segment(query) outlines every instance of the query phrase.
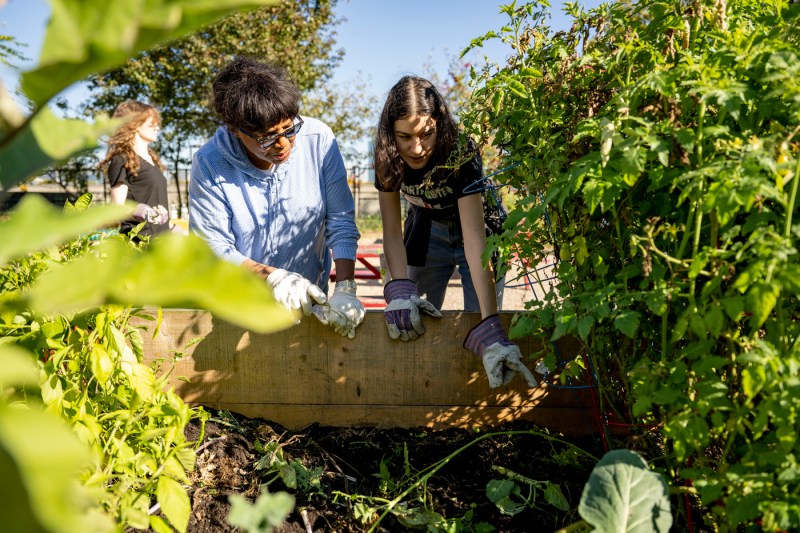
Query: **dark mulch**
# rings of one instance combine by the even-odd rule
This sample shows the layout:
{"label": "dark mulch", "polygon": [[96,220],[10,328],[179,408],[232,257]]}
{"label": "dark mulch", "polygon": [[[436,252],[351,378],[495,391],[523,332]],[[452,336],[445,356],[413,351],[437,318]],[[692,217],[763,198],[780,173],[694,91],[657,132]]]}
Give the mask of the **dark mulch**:
{"label": "dark mulch", "polygon": [[[267,483],[269,492],[287,491],[296,497],[295,509],[277,532],[358,532],[368,530],[378,519],[377,513],[363,520],[357,518],[357,495],[391,500],[409,486],[408,480],[486,433],[459,429],[436,431],[424,429],[333,428],[314,426],[299,432],[291,432],[269,421],[250,419],[225,412],[210,411],[213,418],[206,424],[204,440],[192,478],[192,511],[188,531],[198,533],[238,531],[226,521],[230,508],[228,495],[241,494],[252,501],[260,492],[262,484]],[[513,532],[553,531],[580,519],[576,511],[584,485],[595,463],[565,444],[530,434],[491,436],[468,447],[450,460],[419,489],[411,491],[402,501],[410,508],[426,508],[448,519],[462,518],[461,527],[451,531],[488,531]],[[493,479],[508,479],[492,466],[505,468],[530,479],[557,483],[569,503],[570,511],[562,512],[546,502],[542,491],[536,492],[535,503],[515,515],[504,514],[486,495],[487,483]],[[280,448],[283,462],[302,465],[296,488],[288,488],[275,469],[268,468],[272,455],[256,451],[256,441]],[[409,531],[409,527],[390,514],[378,522],[375,531]],[[597,457],[603,455],[593,437],[565,439]],[[538,430],[532,424],[512,423],[490,432]],[[186,431],[195,440],[199,435],[199,425],[193,424]],[[528,485],[519,482],[523,497],[528,497]],[[303,471],[311,472],[311,477],[303,478]],[[383,500],[374,500],[371,505],[376,506]]]}

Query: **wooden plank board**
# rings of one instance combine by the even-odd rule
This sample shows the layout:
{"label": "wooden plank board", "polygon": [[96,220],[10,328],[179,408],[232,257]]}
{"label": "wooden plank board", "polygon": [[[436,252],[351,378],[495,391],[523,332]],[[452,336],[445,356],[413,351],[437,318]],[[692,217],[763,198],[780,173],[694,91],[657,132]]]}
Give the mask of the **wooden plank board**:
{"label": "wooden plank board", "polygon": [[[388,427],[456,427],[489,426],[516,419],[524,419],[566,434],[587,433],[586,406],[591,405],[587,390],[567,390],[549,386],[529,389],[520,376],[501,389],[489,389],[481,360],[462,348],[463,339],[480,318],[477,313],[445,312],[442,319],[425,318],[426,334],[412,342],[392,341],[388,336],[382,312],[368,311],[355,339],[343,338],[311,317],[286,330],[268,335],[254,334],[197,310],[165,310],[162,327],[155,338],[144,333],[146,359],[152,361],[176,352],[184,352],[169,381],[186,401],[272,420],[293,430],[315,422],[328,426],[377,425]],[[525,357],[541,353],[541,341],[530,338],[519,341]],[[558,349],[567,358],[581,348],[573,339],[558,340]],[[500,313],[508,328],[514,313]],[[187,347],[194,338],[202,340]],[[534,360],[525,359],[532,368]]]}

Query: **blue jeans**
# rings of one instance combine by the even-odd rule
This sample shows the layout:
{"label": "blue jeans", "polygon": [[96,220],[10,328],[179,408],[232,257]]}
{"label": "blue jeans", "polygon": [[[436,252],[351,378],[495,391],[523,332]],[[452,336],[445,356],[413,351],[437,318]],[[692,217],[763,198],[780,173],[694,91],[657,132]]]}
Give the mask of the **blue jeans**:
{"label": "blue jeans", "polygon": [[[468,312],[480,312],[479,304],[465,255],[463,240],[459,226],[455,221],[441,222],[433,220],[431,234],[426,260],[425,267],[408,266],[409,277],[417,283],[420,295],[439,309],[442,307],[448,283],[457,267],[461,277],[464,303],[464,310]],[[495,283],[498,309],[502,308],[504,278]]]}

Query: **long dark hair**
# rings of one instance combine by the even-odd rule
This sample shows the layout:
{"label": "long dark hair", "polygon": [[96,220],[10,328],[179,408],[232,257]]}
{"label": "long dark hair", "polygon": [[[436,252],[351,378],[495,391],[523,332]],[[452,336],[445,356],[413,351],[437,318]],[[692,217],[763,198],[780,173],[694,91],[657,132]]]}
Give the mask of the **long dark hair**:
{"label": "long dark hair", "polygon": [[416,76],[405,76],[398,81],[389,92],[379,120],[374,146],[374,168],[380,184],[387,190],[396,190],[402,181],[404,173],[404,163],[397,148],[394,137],[394,122],[413,115],[431,117],[435,120],[437,141],[430,161],[434,167],[445,163],[457,143],[458,137],[457,125],[447,106],[443,97],[430,81]]}

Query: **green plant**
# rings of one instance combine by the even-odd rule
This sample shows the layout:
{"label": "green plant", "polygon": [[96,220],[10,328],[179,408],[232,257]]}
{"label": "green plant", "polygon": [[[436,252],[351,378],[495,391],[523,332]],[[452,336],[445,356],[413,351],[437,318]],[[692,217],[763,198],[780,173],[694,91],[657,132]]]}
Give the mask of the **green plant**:
{"label": "green plant", "polygon": [[16,532],[39,532],[110,531],[114,523],[103,512],[88,488],[76,482],[81,469],[88,468],[91,463],[91,455],[65,421],[52,413],[45,411],[37,397],[37,385],[39,377],[27,351],[13,346],[0,346],[0,453],[0,493],[4,518],[4,530]]}
{"label": "green plant", "polygon": [[382,230],[382,221],[380,215],[364,215],[356,219],[356,224],[360,232],[378,232]]}
{"label": "green plant", "polygon": [[[35,195],[28,195],[0,225],[0,447],[0,504],[8,531],[105,531],[126,526],[185,531],[189,513],[188,498],[182,484],[194,461],[193,443],[185,441],[182,430],[189,418],[203,413],[189,409],[172,391],[163,392],[163,379],[141,363],[141,331],[130,326],[129,319],[142,311],[129,306],[183,305],[206,309],[242,326],[264,333],[291,324],[290,318],[275,305],[262,281],[216,258],[199,238],[170,236],[141,250],[119,236],[95,241],[88,236],[130,214],[130,206],[92,206],[89,196],[60,212]],[[7,94],[0,90],[0,184],[11,187],[49,165],[97,145],[98,136],[117,125],[102,118],[93,124],[57,118],[46,103],[57,93],[86,74],[103,70],[148,46],[197,28],[234,9],[270,3],[256,0],[225,0],[211,4],[176,0],[110,4],[101,0],[55,1],[38,68],[22,75],[22,88],[33,107],[27,116]],[[154,495],[159,505],[149,506]],[[160,507],[164,518],[153,514]]]}
{"label": "green plant", "polygon": [[520,192],[499,250],[508,261],[516,255],[532,266],[551,253],[560,258],[554,289],[515,320],[511,336],[536,335],[550,341],[569,334],[581,340],[584,350],[561,361],[551,350],[545,362],[564,376],[582,375],[598,384],[600,415],[633,431],[656,467],[675,485],[688,484],[711,527],[728,532],[747,525],[771,530],[800,528],[800,491],[795,473],[799,449],[796,393],[800,357],[797,196],[800,167],[800,7],[795,3],[658,1],[606,4],[588,12],[569,2],[564,9],[574,22],[568,32],[550,33],[546,2],[504,5],[509,24],[474,41],[473,47],[496,37],[510,43],[516,52],[506,65],[475,72],[473,106],[461,116],[469,134],[492,141],[516,167],[500,177]]}
{"label": "green plant", "polygon": [[623,449],[609,451],[597,464],[593,470],[582,494],[579,510],[582,517],[598,531],[657,533],[667,533],[673,524],[669,501],[669,491],[664,477],[652,471],[645,461],[635,452]]}
{"label": "green plant", "polygon": [[91,124],[75,119],[60,119],[46,106],[60,91],[91,74],[104,71],[121,63],[138,52],[199,29],[219,18],[237,10],[272,4],[276,0],[226,0],[222,2],[201,4],[187,0],[155,0],[145,3],[108,3],[101,0],[51,0],[52,11],[38,63],[34,69],[21,73],[21,90],[33,106],[31,113],[26,115],[6,92],[0,94],[0,181],[3,186],[12,186],[53,163],[62,161],[79,152],[96,148],[98,138],[119,124],[102,118]]}
{"label": "green plant", "polygon": [[[333,493],[338,497],[343,497],[355,502],[354,509],[357,518],[370,527],[368,531],[375,531],[387,515],[391,514],[405,527],[426,528],[432,531],[452,532],[459,531],[477,531],[486,532],[495,530],[491,525],[481,522],[476,524],[472,524],[472,510],[468,511],[463,517],[447,518],[428,506],[427,487],[428,480],[443,468],[455,457],[467,449],[485,440],[502,436],[523,435],[533,435],[549,441],[563,444],[583,455],[591,458],[590,454],[548,433],[534,430],[525,431],[506,431],[483,434],[449,454],[439,461],[419,471],[413,469],[409,460],[407,445],[404,444],[402,451],[403,465],[403,473],[398,480],[391,474],[389,466],[390,460],[381,461],[380,472],[374,475],[381,480],[380,488],[386,494],[385,498],[360,495],[351,495],[338,492]],[[530,482],[531,491],[536,486],[544,487],[546,500],[560,509],[564,507],[563,496],[556,486],[548,482],[538,482],[518,475],[517,479],[525,483]],[[491,482],[487,490],[487,497],[495,503],[503,498],[499,492],[505,488]],[[526,503],[534,503],[535,497],[527,498]],[[514,491],[510,484],[508,496]],[[414,500],[418,505],[412,504]]]}
{"label": "green plant", "polygon": [[309,469],[300,461],[296,459],[287,460],[282,448],[292,441],[282,443],[277,439],[273,439],[265,444],[257,440],[254,444],[255,450],[263,455],[255,464],[256,470],[263,471],[267,474],[274,474],[273,478],[266,482],[263,486],[267,487],[277,479],[281,480],[287,488],[305,491],[319,491],[321,478],[323,472],[321,466]]}
{"label": "green plant", "polygon": [[[497,465],[492,465],[492,469],[505,477],[505,479],[495,479],[487,483],[486,492],[487,496],[498,508],[503,514],[516,515],[527,507],[534,507],[537,503],[538,492],[541,491],[545,501],[563,512],[569,509],[569,504],[558,485],[548,481],[540,481],[532,479]],[[527,495],[523,495],[520,485],[527,487]]]}
{"label": "green plant", "polygon": [[276,527],[281,525],[294,508],[294,497],[284,492],[271,494],[263,487],[261,493],[252,504],[242,495],[232,495],[228,497],[231,504],[231,510],[227,520],[230,524],[241,528],[247,533],[269,533]]}
{"label": "green plant", "polygon": [[[195,442],[187,441],[183,432],[190,419],[205,416],[202,410],[190,409],[173,391],[163,391],[170,370],[161,368],[158,374],[141,363],[142,332],[130,324],[131,317],[153,320],[145,310],[124,305],[127,300],[167,305],[185,300],[186,304],[215,307],[221,314],[235,318],[227,308],[233,301],[243,305],[235,287],[239,278],[241,295],[262,286],[236,267],[221,262],[198,240],[178,238],[164,239],[168,249],[155,240],[145,251],[130,242],[129,238],[118,234],[96,240],[94,235],[84,234],[61,245],[19,257],[0,270],[0,285],[4,297],[0,330],[2,342],[26,348],[38,361],[40,394],[44,408],[67,421],[80,440],[91,452],[92,462],[83,468],[82,483],[93,490],[101,507],[119,523],[138,528],[167,529],[166,521],[151,512],[151,496],[155,497],[162,515],[179,531],[185,531],[191,505],[183,485],[188,482],[186,472],[193,469]],[[14,244],[29,245],[10,237],[20,231],[21,226],[29,227],[28,237],[36,237],[36,223],[48,227],[56,211],[34,196],[26,198],[0,229],[0,235],[9,235],[8,248],[15,255]],[[91,208],[91,195],[85,195],[61,217],[61,232],[72,232],[114,213],[115,209]],[[227,283],[232,301],[199,290],[216,271]],[[181,265],[180,256],[193,267],[180,269],[180,283],[153,269],[153,262],[164,264],[169,249],[172,265]],[[115,276],[104,279],[96,273],[110,268]],[[42,234],[40,238],[58,240],[61,235]]]}

